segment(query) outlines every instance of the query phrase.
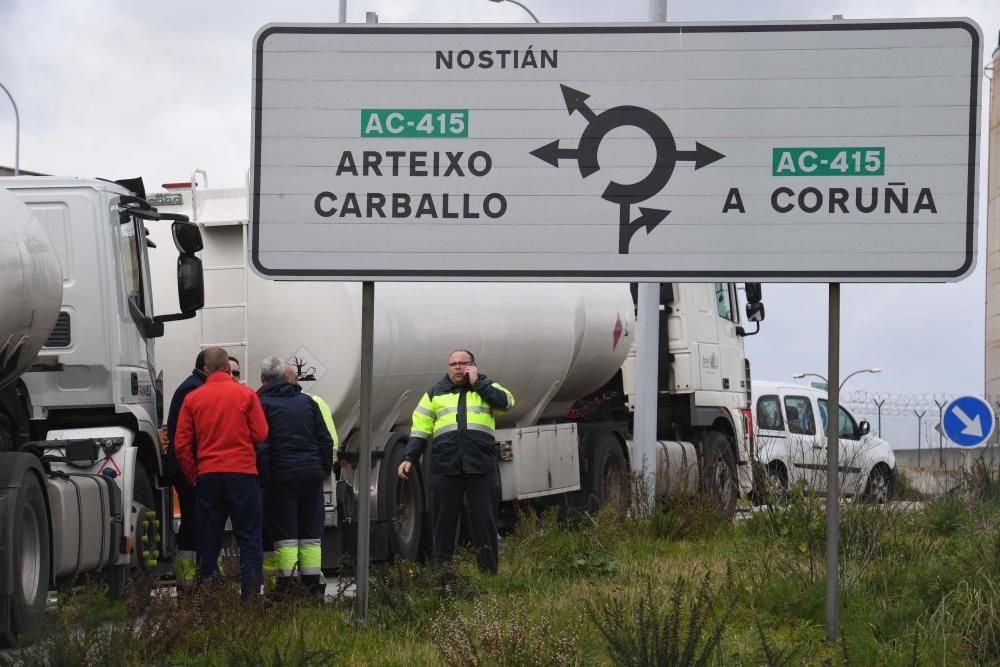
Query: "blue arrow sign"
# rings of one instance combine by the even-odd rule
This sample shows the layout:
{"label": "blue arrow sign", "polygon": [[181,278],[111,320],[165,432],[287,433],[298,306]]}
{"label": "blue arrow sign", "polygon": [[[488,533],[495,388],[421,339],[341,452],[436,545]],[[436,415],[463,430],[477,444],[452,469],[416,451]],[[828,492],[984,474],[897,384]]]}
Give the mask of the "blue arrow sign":
{"label": "blue arrow sign", "polygon": [[957,445],[964,447],[976,447],[986,442],[989,438],[993,431],[995,420],[994,414],[990,404],[980,398],[972,396],[964,396],[951,401],[944,410],[942,423],[945,435]]}

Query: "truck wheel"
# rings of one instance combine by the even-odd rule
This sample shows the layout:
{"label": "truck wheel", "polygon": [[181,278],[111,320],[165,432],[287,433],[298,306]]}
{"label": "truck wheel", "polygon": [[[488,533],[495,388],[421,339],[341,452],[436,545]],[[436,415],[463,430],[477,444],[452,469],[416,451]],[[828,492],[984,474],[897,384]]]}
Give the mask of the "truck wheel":
{"label": "truck wheel", "polygon": [[142,464],[137,464],[133,481],[133,496],[129,516],[132,523],[133,546],[128,565],[115,565],[108,569],[103,578],[108,588],[108,598],[113,601],[121,599],[130,584],[133,592],[143,598],[148,594],[152,587],[152,570],[158,555],[160,531],[156,526],[155,507],[155,499],[148,474]]}
{"label": "truck wheel", "polygon": [[15,441],[8,421],[5,416],[0,415],[0,452],[10,452],[15,450]]}
{"label": "truck wheel", "polygon": [[403,460],[405,444],[401,439],[392,449],[389,456],[385,459],[387,466],[383,480],[384,498],[387,509],[387,517],[390,521],[389,540],[392,553],[406,560],[416,560],[420,553],[421,540],[425,507],[424,489],[419,464],[414,464],[409,480],[401,480],[396,473]]}
{"label": "truck wheel", "polygon": [[706,433],[704,444],[704,462],[702,472],[702,492],[710,496],[716,504],[719,510],[726,516],[734,516],[738,494],[738,485],[735,458],[728,438],[721,432],[709,429]]}
{"label": "truck wheel", "polygon": [[16,636],[29,634],[37,630],[45,608],[50,574],[50,541],[47,511],[42,487],[36,475],[29,473],[24,477],[14,502],[12,555],[13,559],[13,574],[9,633],[0,632],[0,645],[11,646]]}
{"label": "truck wheel", "polygon": [[628,511],[631,496],[629,472],[627,463],[617,438],[610,434],[606,434],[600,440],[594,450],[594,457],[592,463],[594,476],[593,494],[597,504],[597,510],[609,504],[615,508],[619,515],[624,516]]}

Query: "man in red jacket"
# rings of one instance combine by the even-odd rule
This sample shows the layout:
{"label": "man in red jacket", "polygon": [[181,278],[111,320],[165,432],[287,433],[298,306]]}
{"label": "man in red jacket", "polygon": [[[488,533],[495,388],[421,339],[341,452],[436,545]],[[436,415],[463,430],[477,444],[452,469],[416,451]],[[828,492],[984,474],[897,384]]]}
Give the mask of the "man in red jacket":
{"label": "man in red jacket", "polygon": [[[241,595],[244,600],[262,589],[262,505],[254,445],[267,439],[268,427],[259,399],[253,390],[234,381],[230,374],[228,353],[222,348],[210,348],[205,351],[206,383],[190,393],[184,400],[178,421],[175,442],[176,457],[187,480],[197,488],[197,515],[200,534],[199,550],[199,579],[207,579],[218,572],[217,561],[221,549],[227,517],[231,519],[234,534],[239,545],[241,578]],[[197,442],[196,454],[192,447]]]}

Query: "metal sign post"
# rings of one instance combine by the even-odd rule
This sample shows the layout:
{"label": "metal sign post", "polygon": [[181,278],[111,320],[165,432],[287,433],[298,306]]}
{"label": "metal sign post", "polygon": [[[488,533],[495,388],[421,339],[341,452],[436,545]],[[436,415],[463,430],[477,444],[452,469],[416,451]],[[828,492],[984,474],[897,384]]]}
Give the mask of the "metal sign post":
{"label": "metal sign post", "polygon": [[365,281],[362,285],[361,360],[360,429],[360,446],[358,488],[358,516],[356,582],[356,619],[367,620],[368,610],[369,556],[370,538],[370,488],[372,428],[374,312],[374,298],[375,286],[373,281]]}
{"label": "metal sign post", "polygon": [[832,282],[829,286],[828,319],[828,380],[827,441],[827,504],[826,520],[827,534],[826,557],[827,582],[826,593],[826,628],[828,641],[835,642],[838,636],[839,620],[839,569],[838,564],[839,542],[839,443],[840,347],[840,285]]}

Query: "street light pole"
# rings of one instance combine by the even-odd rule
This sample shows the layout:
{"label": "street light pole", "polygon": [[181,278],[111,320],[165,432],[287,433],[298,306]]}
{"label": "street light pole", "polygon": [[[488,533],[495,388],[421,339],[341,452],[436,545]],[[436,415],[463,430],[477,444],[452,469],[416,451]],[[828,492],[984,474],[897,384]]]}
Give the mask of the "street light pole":
{"label": "street light pole", "polygon": [[15,118],[15,156],[14,175],[19,176],[19,145],[20,125],[18,108],[12,95],[8,89],[0,82],[0,87],[7,95],[10,100],[14,110]]}
{"label": "street light pole", "polygon": [[517,0],[490,0],[493,2],[500,3],[504,2],[508,2],[516,5],[520,7],[531,16],[535,23],[541,23],[535,14],[526,6]]}
{"label": "street light pole", "polygon": [[[858,374],[865,373],[869,373],[876,374],[881,372],[881,368],[872,368],[868,369],[859,369],[847,375],[842,382],[839,382],[838,389],[842,388],[850,378]],[[826,377],[816,373],[811,373],[801,372],[791,375],[795,379],[799,379],[810,376],[819,378],[826,384],[829,392],[829,383]]]}

